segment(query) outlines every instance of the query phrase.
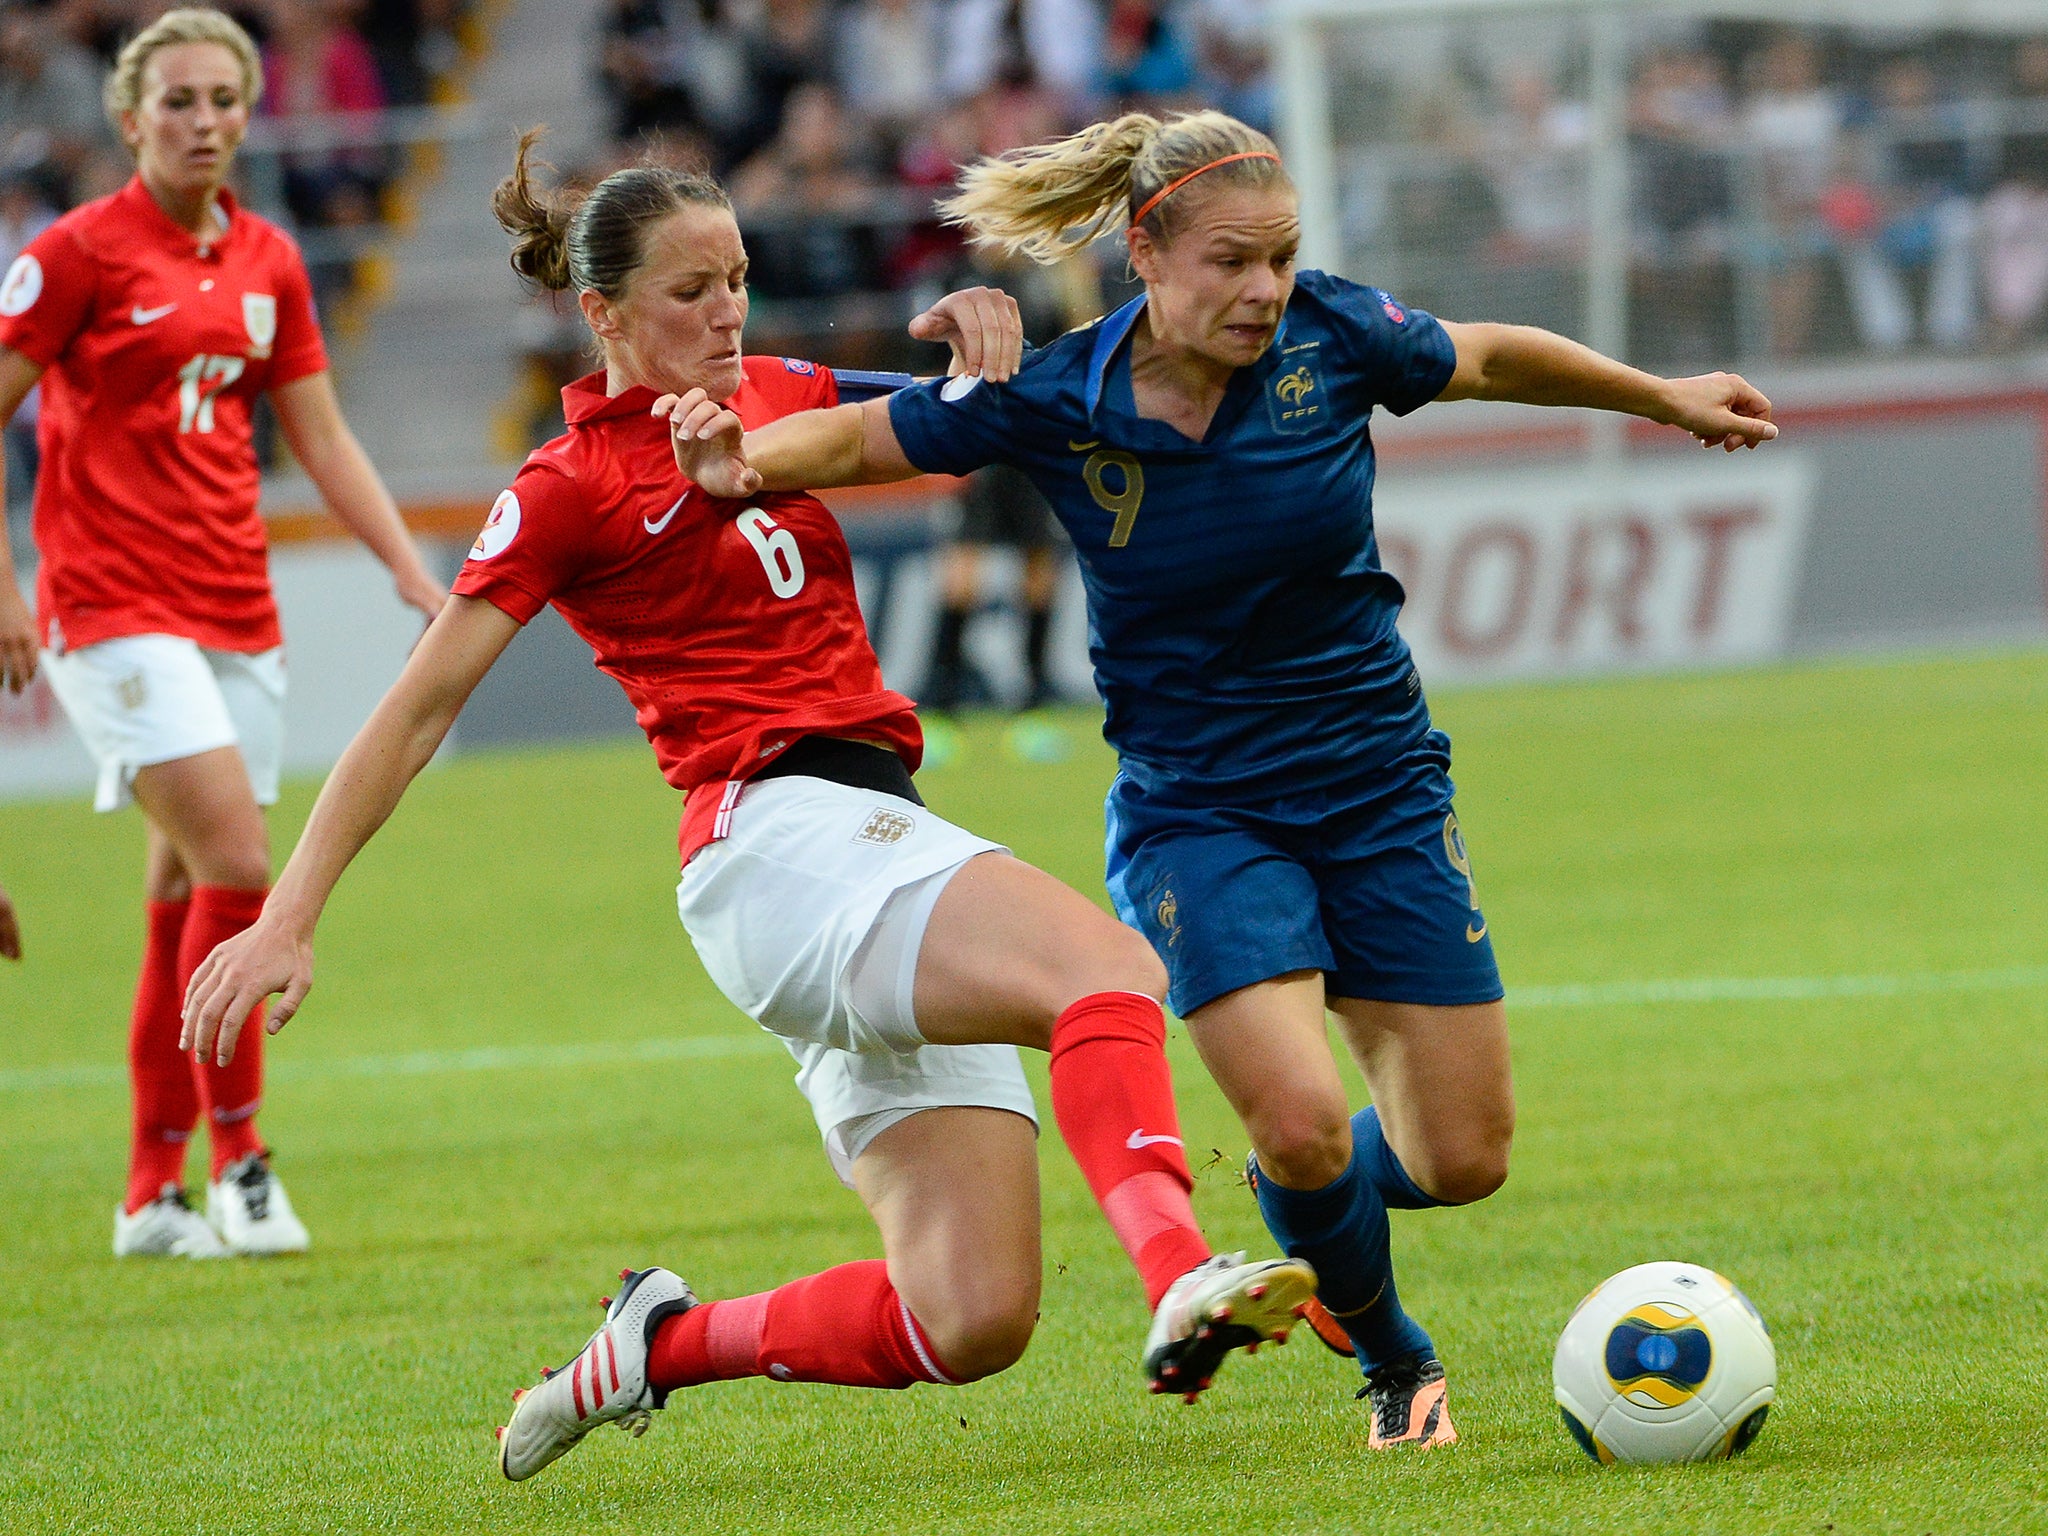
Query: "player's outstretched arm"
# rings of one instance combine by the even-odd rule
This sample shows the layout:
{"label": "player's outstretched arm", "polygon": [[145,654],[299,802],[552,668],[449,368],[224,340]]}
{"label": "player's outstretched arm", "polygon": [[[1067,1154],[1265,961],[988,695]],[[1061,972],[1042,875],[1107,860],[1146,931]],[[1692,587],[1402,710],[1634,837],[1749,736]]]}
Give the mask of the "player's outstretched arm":
{"label": "player's outstretched arm", "polygon": [[976,374],[993,383],[1007,382],[1021,364],[1024,344],[1021,312],[1014,298],[998,288],[976,287],[952,292],[910,321],[908,331],[915,340],[947,342],[953,353],[949,374]]}
{"label": "player's outstretched arm", "polygon": [[[747,434],[736,414],[698,388],[679,395],[666,393],[653,402],[652,415],[668,419],[679,472],[713,496],[736,499],[764,492],[816,489],[898,481],[921,473],[903,454],[894,433],[885,399],[794,414]],[[953,353],[950,374],[975,374],[992,383],[1007,382],[1021,364],[1025,341],[1016,300],[1000,289],[977,287],[952,292],[910,321],[910,334],[918,340],[946,342]]]}
{"label": "player's outstretched arm", "polygon": [[1769,399],[1736,374],[1717,373],[1681,379],[1664,379],[1616,361],[1570,339],[1534,327],[1443,322],[1456,350],[1455,374],[1438,399],[1482,399],[1611,410],[1682,428],[1707,447],[1752,448],[1777,436]]}
{"label": "player's outstretched arm", "polygon": [[342,414],[329,372],[321,371],[277,388],[271,395],[285,439],[335,516],[380,559],[391,573],[398,596],[432,621],[447,600],[447,591],[430,575],[386,487]]}
{"label": "player's outstretched arm", "polygon": [[[33,614],[21,593],[5,530],[0,528],[0,687],[18,694],[33,680],[38,667],[39,637]],[[0,347],[0,428],[8,424],[44,370],[31,359],[12,348]],[[0,502],[5,502],[4,463],[0,463]]]}
{"label": "player's outstretched arm", "polygon": [[518,622],[480,598],[452,597],[414,651],[403,672],[347,748],[323,787],[300,840],[253,926],[216,947],[193,975],[186,995],[180,1048],[224,1064],[232,1059],[240,1031],[254,1006],[280,993],[264,1024],[273,1035],[293,1016],[312,986],[312,937],[321,911],[343,871],[395,808],[409,782],[434,755],[471,692],[519,630]]}

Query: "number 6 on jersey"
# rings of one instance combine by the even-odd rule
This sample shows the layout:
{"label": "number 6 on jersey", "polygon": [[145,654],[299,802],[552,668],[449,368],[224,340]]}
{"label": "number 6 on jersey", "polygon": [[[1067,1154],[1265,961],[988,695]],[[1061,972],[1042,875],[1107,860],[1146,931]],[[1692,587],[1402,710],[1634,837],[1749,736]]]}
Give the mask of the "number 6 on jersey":
{"label": "number 6 on jersey", "polygon": [[760,558],[772,592],[779,598],[789,599],[802,590],[805,574],[800,552],[792,532],[778,526],[763,509],[755,507],[746,509],[737,519],[738,527]]}

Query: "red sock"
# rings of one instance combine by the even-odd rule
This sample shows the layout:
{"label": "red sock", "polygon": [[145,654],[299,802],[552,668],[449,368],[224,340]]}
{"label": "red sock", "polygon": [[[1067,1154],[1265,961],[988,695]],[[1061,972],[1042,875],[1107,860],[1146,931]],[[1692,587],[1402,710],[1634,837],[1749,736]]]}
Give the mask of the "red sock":
{"label": "red sock", "polygon": [[178,965],[180,937],[187,920],[189,902],[147,902],[147,934],[131,1019],[128,1054],[132,1097],[131,1161],[124,1208],[130,1215],[158,1197],[166,1183],[182,1185],[187,1146],[200,1109],[191,1063],[178,1048],[183,992]]}
{"label": "red sock", "polygon": [[1181,1139],[1165,1046],[1164,1010],[1152,998],[1132,992],[1105,992],[1082,998],[1064,1011],[1055,1023],[1051,1045],[1051,1086],[1054,1112],[1064,1140],[1139,1273],[1154,1308],[1173,1280],[1211,1256],[1189,1201],[1193,1184]]}
{"label": "red sock", "polygon": [[[195,1060],[189,1065],[208,1122],[211,1145],[211,1176],[216,1180],[230,1163],[263,1149],[254,1121],[262,1095],[263,1032],[258,1018],[252,1020],[239,1037],[234,1060],[226,1068]],[[266,891],[200,885],[194,889],[178,953],[178,989],[180,1005],[186,983],[215,947],[250,926],[261,913]]]}
{"label": "red sock", "polygon": [[661,1393],[716,1380],[763,1376],[782,1381],[899,1389],[921,1382],[955,1384],[887,1276],[885,1261],[871,1260],[842,1265],[783,1286],[771,1292],[703,1304],[659,1326],[648,1361],[649,1384]]}

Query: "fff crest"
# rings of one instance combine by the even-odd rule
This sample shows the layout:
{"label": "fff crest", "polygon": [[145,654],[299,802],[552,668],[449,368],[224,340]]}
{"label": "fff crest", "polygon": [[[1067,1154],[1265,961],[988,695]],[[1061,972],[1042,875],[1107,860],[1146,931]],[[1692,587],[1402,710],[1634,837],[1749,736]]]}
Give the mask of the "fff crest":
{"label": "fff crest", "polygon": [[1316,347],[1311,345],[1290,349],[1282,356],[1280,369],[1268,388],[1269,417],[1276,432],[1301,433],[1318,424],[1323,412],[1323,393],[1316,370]]}

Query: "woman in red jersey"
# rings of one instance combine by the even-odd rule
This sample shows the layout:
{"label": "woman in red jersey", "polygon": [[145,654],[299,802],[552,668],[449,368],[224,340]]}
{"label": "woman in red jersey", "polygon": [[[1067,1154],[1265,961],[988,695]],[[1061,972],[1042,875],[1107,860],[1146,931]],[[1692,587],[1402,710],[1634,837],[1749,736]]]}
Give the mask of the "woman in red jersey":
{"label": "woman in red jersey", "polygon": [[[197,961],[259,913],[271,866],[262,807],[277,798],[284,670],[277,613],[269,582],[250,409],[267,392],[290,446],[333,510],[392,570],[400,597],[431,618],[443,603],[381,482],[339,412],[300,254],[283,232],[240,207],[223,185],[262,83],[255,49],[238,25],[217,10],[170,11],[126,45],[107,84],[106,107],[137,160],[137,175],[122,191],[69,213],[32,242],[0,283],[0,423],[43,383],[33,530],[40,553],[36,614],[29,614],[0,540],[0,675],[17,692],[42,668],[100,769],[96,806],[113,811],[133,796],[148,820],[147,939],[130,1032],[133,1127],[129,1187],[115,1218],[115,1255],[274,1253],[308,1246],[255,1127],[262,1072],[260,1051],[224,1067],[187,1060],[178,1049],[180,999]],[[185,1143],[203,1111],[212,1144],[207,1220],[184,1204]]]}
{"label": "woman in red jersey", "polygon": [[[860,618],[845,541],[829,511],[805,492],[718,502],[678,476],[657,399],[697,386],[757,422],[839,399],[836,376],[812,363],[741,355],[747,258],[725,194],[709,179],[648,165],[613,173],[579,203],[533,189],[524,149],[496,204],[521,272],[549,289],[575,289],[606,366],[563,392],[568,432],[533,454],[491,511],[445,610],[331,776],[259,922],[206,960],[188,991],[186,1045],[225,1061],[252,1006],[282,992],[266,1024],[277,1030],[308,994],[314,924],[337,879],[436,749],[470,692],[524,623],[552,603],[629,694],[668,780],[685,793],[678,910],[708,972],[729,998],[788,1045],[835,1169],[860,1194],[881,1231],[888,1259],[845,1265],[754,1296],[704,1303],[669,1269],[629,1270],[602,1326],[572,1363],[521,1396],[499,1451],[506,1476],[527,1478],[607,1421],[638,1431],[674,1388],[739,1376],[884,1387],[957,1382],[1000,1371],[1019,1357],[1035,1325],[1040,1271],[1035,1113],[1015,1048],[1050,1050],[1053,1104],[1063,1135],[1145,1283],[1155,1311],[1144,1363],[1156,1389],[1196,1394],[1230,1348],[1284,1335],[1314,1288],[1307,1265],[1212,1255],[1195,1222],[1165,1056],[1161,966],[1142,940],[1068,887],[926,810],[911,780],[923,746],[911,701],[886,688]],[[1013,304],[983,289],[950,297],[912,323],[913,335],[953,342],[957,367],[1007,378],[1022,346]]]}

